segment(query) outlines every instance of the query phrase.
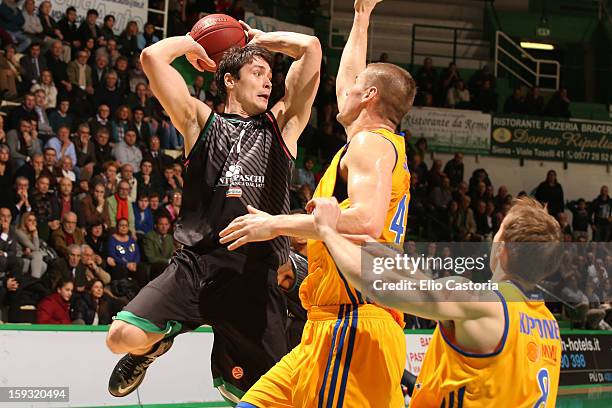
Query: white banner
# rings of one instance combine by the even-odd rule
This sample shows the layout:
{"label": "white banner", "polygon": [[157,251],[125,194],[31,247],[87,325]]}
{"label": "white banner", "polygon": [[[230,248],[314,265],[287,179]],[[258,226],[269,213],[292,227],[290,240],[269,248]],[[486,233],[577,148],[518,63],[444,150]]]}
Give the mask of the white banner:
{"label": "white banner", "polygon": [[50,0],[52,4],[52,17],[59,22],[68,7],[73,6],[77,12],[77,20],[79,24],[86,16],[87,10],[94,9],[98,11],[98,24],[101,25],[105,16],[109,14],[115,16],[115,22],[114,31],[118,36],[123,30],[129,21],[133,20],[137,22],[140,31],[142,31],[147,20],[147,16],[148,0]]}
{"label": "white banner", "polygon": [[410,135],[411,141],[415,142],[418,138],[423,137],[427,139],[429,150],[435,152],[443,152],[447,153],[460,152],[486,155],[490,154],[491,120],[491,115],[482,113],[477,111],[436,108],[414,108],[402,119],[402,129]]}
{"label": "white banner", "polygon": [[265,32],[282,31],[286,31],[306,34],[309,35],[314,35],[314,29],[310,27],[280,21],[270,17],[257,16],[251,12],[245,12],[245,21],[250,27],[258,29]]}
{"label": "white banner", "polygon": [[416,376],[419,374],[427,349],[432,337],[432,334],[414,334],[410,333],[406,335],[407,356],[406,369]]}

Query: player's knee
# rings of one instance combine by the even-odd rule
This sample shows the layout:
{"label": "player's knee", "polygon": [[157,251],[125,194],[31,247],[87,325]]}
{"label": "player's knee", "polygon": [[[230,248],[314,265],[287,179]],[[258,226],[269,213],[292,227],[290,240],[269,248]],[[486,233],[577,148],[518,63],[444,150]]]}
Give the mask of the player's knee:
{"label": "player's knee", "polygon": [[114,321],[109,329],[106,339],[106,344],[109,350],[114,353],[118,354],[122,354],[126,352],[126,348],[125,339],[128,333],[130,326],[121,321]]}

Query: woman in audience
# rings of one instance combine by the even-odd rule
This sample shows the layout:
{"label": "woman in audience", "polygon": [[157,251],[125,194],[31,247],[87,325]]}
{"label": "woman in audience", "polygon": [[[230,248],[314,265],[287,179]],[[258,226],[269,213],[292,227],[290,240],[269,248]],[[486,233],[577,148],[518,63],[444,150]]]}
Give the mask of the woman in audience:
{"label": "woman in audience", "polygon": [[119,42],[121,53],[129,58],[131,58],[139,53],[138,40],[138,36],[139,32],[138,25],[136,21],[129,21],[126,26],[126,27],[119,37]]}
{"label": "woman in audience", "polygon": [[125,133],[129,127],[132,120],[132,113],[130,108],[125,105],[121,105],[117,110],[115,116],[115,120],[111,122],[112,129],[111,131],[112,135],[112,139],[114,143],[122,142],[124,139]]}
{"label": "woman in audience", "polygon": [[24,269],[28,271],[32,277],[39,278],[44,274],[47,269],[47,264],[43,261],[44,255],[43,251],[41,250],[37,226],[37,222],[35,214],[31,212],[27,212],[22,215],[16,230],[16,234],[19,245],[22,251],[24,263]]}
{"label": "woman in audience", "polygon": [[179,217],[182,203],[182,192],[179,190],[174,190],[169,196],[169,203],[164,208],[169,216],[169,220],[173,225]]}
{"label": "woman in audience", "polygon": [[0,53],[0,96],[4,90],[5,92],[5,98],[14,98],[18,96],[18,86],[21,82],[20,67],[18,60],[16,57],[16,50],[14,45],[9,44],[4,47],[4,54]]}
{"label": "woman in audience", "polygon": [[58,91],[53,81],[52,71],[46,69],[41,72],[41,82],[33,85],[30,90],[33,94],[34,93],[41,88],[45,93],[45,105],[46,109],[52,109],[56,107],[57,103],[57,99]]}
{"label": "woman in audience", "polygon": [[100,279],[96,279],[89,283],[87,292],[74,297],[72,303],[72,318],[74,323],[92,325],[106,325],[112,323],[112,317],[116,315],[122,308],[125,304],[121,301],[111,296],[106,292],[104,283]]}
{"label": "woman in audience", "polygon": [[10,151],[8,146],[3,144],[4,145],[0,145],[0,191],[5,193],[0,195],[0,207],[12,208],[10,191],[12,190],[14,183],[14,171],[11,162]]}
{"label": "woman in audience", "polygon": [[108,253],[107,262],[113,280],[135,278],[138,283],[141,287],[145,286],[147,282],[146,271],[142,268],[138,268],[138,264],[141,260],[140,251],[138,245],[130,233],[128,220],[124,218],[120,218],[117,222],[116,232],[109,237],[107,247]]}
{"label": "woman in audience", "polygon": [[80,227],[87,227],[95,224],[104,222],[105,189],[103,184],[98,182],[94,185],[89,194],[84,197],[80,203],[79,216],[79,221]]}
{"label": "woman in audience", "polygon": [[37,310],[37,324],[71,324],[70,313],[70,301],[72,297],[74,286],[72,280],[60,280],[56,287],[56,292],[44,298],[38,303]]}
{"label": "woman in audience", "polygon": [[90,246],[93,250],[95,254],[99,256],[106,260],[107,249],[106,242],[105,230],[104,225],[101,219],[96,219],[92,224],[88,226],[87,230],[87,234],[85,240],[86,244]]}

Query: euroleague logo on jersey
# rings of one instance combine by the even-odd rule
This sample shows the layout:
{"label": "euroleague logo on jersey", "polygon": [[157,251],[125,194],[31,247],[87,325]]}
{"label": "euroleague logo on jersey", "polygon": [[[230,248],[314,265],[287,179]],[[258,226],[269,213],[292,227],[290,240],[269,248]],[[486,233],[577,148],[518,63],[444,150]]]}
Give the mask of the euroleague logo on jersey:
{"label": "euroleague logo on jersey", "polygon": [[255,175],[243,174],[243,170],[242,166],[235,164],[229,166],[228,170],[225,172],[225,176],[219,179],[219,185],[224,186],[243,186],[250,187],[263,188],[265,181],[265,176],[261,175]]}
{"label": "euroleague logo on jersey", "polygon": [[240,366],[236,366],[232,368],[232,375],[234,379],[239,380],[244,376],[244,372],[242,368]]}

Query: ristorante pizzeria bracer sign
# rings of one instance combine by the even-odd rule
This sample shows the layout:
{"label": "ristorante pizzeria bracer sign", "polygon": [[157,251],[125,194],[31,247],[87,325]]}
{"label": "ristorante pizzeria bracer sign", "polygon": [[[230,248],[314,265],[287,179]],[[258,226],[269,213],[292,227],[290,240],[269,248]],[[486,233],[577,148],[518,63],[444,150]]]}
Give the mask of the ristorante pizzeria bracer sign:
{"label": "ristorante pizzeria bracer sign", "polygon": [[494,116],[492,120],[491,154],[496,156],[519,157],[530,159],[593,163],[612,163],[612,122],[592,122],[588,121],[533,118],[519,118],[511,116]]}

